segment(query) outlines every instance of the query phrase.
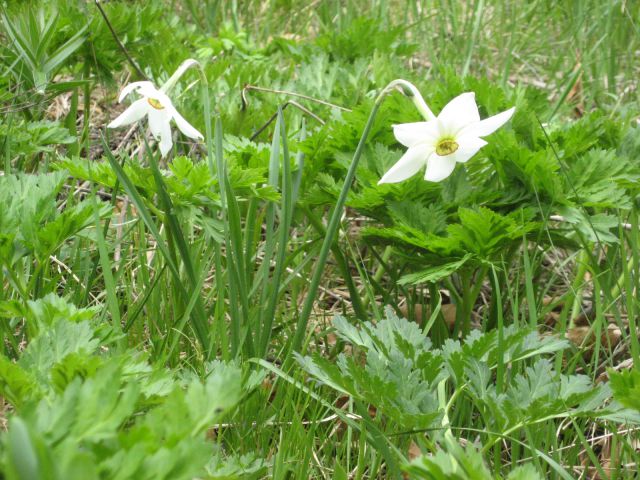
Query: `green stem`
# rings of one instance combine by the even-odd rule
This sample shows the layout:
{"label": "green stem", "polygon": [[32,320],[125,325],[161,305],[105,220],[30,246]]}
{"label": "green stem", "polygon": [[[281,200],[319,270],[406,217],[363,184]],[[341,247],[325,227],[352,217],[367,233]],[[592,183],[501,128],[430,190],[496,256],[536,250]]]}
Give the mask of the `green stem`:
{"label": "green stem", "polygon": [[569,320],[569,328],[574,328],[574,321],[580,313],[582,302],[582,295],[584,288],[585,281],[584,278],[587,271],[590,257],[587,249],[580,250],[580,252],[576,260],[576,265],[577,269],[575,279],[572,286],[572,290],[574,293]]}
{"label": "green stem", "polygon": [[462,308],[460,314],[457,318],[462,320],[462,337],[464,338],[470,333],[471,327],[471,317],[473,309],[483,284],[482,283],[488,271],[488,267],[482,266],[478,271],[475,280],[474,286],[471,289],[470,284],[473,279],[473,274],[470,272],[461,272],[461,278],[462,288],[464,292],[461,299],[461,304]]}
{"label": "green stem", "polygon": [[[225,239],[227,244],[229,236],[226,220],[226,205],[223,156],[222,151],[222,125],[219,117],[216,118],[216,132],[220,137],[214,146],[214,136],[211,123],[212,116],[211,111],[211,103],[207,78],[204,68],[201,63],[193,59],[188,59],[183,62],[169,79],[161,86],[160,90],[166,93],[173,87],[189,68],[195,67],[198,73],[201,85],[201,99],[204,112],[205,138],[207,154],[207,162],[212,175],[217,175],[220,195],[221,213]],[[221,250],[220,245],[216,243],[214,250],[216,287],[218,291],[218,302],[224,303],[224,292],[223,273],[221,269]],[[208,352],[216,351],[212,347],[216,340],[211,337]],[[219,335],[224,335],[220,330]]]}
{"label": "green stem", "polygon": [[[471,325],[471,312],[472,308],[470,305],[470,296],[469,292],[472,275],[470,271],[461,271],[460,278],[461,288],[463,292],[461,296],[461,308],[456,313],[459,321],[456,324],[456,329],[461,328],[462,339],[466,337],[470,331]],[[454,331],[457,339],[457,331]]]}
{"label": "green stem", "polygon": [[[382,261],[384,262],[379,265],[374,274],[373,279],[376,284],[380,282],[384,273],[385,269],[384,264],[390,259],[392,251],[392,246],[387,246],[384,251],[382,255]],[[368,307],[371,297],[369,296],[364,296],[362,302],[362,306],[365,310]],[[363,289],[363,296],[366,290],[367,289]]]}
{"label": "green stem", "polygon": [[[395,80],[386,86],[377,98],[368,119],[345,179],[344,184],[330,218],[327,230],[311,280],[308,293],[298,320],[289,351],[298,351],[302,346],[310,316],[328,256],[333,244],[338,230],[345,203],[369,134],[374,123],[378,111],[385,96],[395,89],[400,88],[403,93],[415,101],[422,98],[413,85],[403,80]],[[287,356],[286,362],[290,361],[291,356]],[[428,109],[426,104],[422,105]],[[429,113],[425,110],[425,114]]]}
{"label": "green stem", "polygon": [[351,185],[354,179],[356,170],[370,131],[380,106],[380,101],[376,101],[370,115],[348,171],[341,191],[334,209],[330,218],[327,230],[311,280],[308,293],[298,320],[290,349],[292,351],[298,351],[302,347],[302,343],[322,276],[329,252],[333,244],[340,222],[344,206]]}
{"label": "green stem", "polygon": [[[345,282],[348,289],[354,312],[357,317],[362,320],[366,320],[365,311],[366,309],[364,300],[361,300],[360,294],[354,282],[349,270],[349,265],[345,256],[342,252],[337,243],[333,243],[332,252],[336,260],[337,265]],[[313,213],[309,207],[302,207],[311,225],[316,232],[321,235],[326,235],[326,231],[320,221]]]}

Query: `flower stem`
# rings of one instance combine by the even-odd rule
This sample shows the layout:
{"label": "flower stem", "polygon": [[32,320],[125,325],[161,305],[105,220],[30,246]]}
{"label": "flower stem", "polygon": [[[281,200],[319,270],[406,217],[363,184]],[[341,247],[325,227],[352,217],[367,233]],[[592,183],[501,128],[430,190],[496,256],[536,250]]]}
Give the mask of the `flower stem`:
{"label": "flower stem", "polygon": [[[178,68],[168,80],[161,86],[160,90],[166,93],[171,90],[188,69],[195,67],[199,76],[201,91],[201,100],[204,112],[205,136],[208,166],[211,174],[217,176],[221,207],[222,222],[224,230],[224,237],[227,244],[229,236],[226,221],[226,206],[225,185],[224,164],[222,156],[222,142],[220,137],[214,144],[214,136],[212,128],[212,122],[211,103],[207,76],[201,63],[194,59],[186,59]],[[223,283],[221,246],[216,242],[214,249],[216,285],[218,290],[218,302],[224,303],[225,290]],[[216,116],[216,130],[218,135],[222,136],[222,126],[219,116]],[[214,351],[213,344],[216,338],[210,338],[211,345],[207,346],[209,352]],[[224,344],[221,349],[226,352]]]}
{"label": "flower stem", "polygon": [[[400,90],[415,102],[416,92],[420,100],[422,98],[413,85],[403,80],[394,80],[383,89],[376,99],[358,144],[352,161],[345,178],[344,184],[334,208],[331,214],[319,255],[310,283],[308,292],[299,316],[289,352],[301,350],[303,340],[305,336],[309,319],[311,314],[326,262],[337,233],[346,200],[355,176],[356,171],[368,137],[383,99],[391,92],[398,87],[405,87]],[[286,360],[287,364],[292,357],[288,355]],[[426,111],[430,112],[425,103]]]}
{"label": "flower stem", "polygon": [[410,98],[418,110],[428,122],[437,118],[436,117],[428,106],[417,88],[411,83],[402,79],[396,79],[389,84],[385,89],[385,91],[389,91],[393,89],[397,89],[406,96]]}
{"label": "flower stem", "polygon": [[[227,251],[229,250],[230,240],[229,231],[226,219],[227,212],[226,185],[226,176],[223,155],[222,130],[222,123],[219,115],[216,115],[215,139],[211,124],[212,119],[210,97],[207,78],[201,63],[191,59],[184,62],[165,84],[169,89],[185,71],[192,66],[197,66],[201,84],[201,95],[204,112],[206,149],[207,149],[207,161],[211,174],[217,176],[221,210],[221,218],[223,229],[224,240]],[[223,279],[222,264],[222,251],[221,246],[217,241],[214,246],[215,275],[216,287],[218,291],[217,305],[224,305],[226,290]],[[224,330],[224,316],[220,315],[221,321],[218,330],[222,338]],[[232,341],[231,350],[232,354],[237,354],[238,341]],[[227,351],[227,347],[223,345],[222,350]],[[225,344],[221,338],[220,345]],[[211,342],[216,340],[212,335]]]}

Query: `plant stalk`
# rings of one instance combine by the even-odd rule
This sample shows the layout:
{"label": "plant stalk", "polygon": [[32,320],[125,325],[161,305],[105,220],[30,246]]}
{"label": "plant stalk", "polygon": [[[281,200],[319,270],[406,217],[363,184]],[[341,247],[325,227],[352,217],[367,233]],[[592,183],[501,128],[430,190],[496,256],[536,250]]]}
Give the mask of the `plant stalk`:
{"label": "plant stalk", "polygon": [[[350,189],[369,134],[383,100],[392,90],[399,89],[405,95],[411,98],[416,105],[420,105],[419,110],[426,116],[433,115],[417,90],[412,84],[404,80],[394,80],[385,87],[376,99],[358,144],[352,161],[345,178],[344,184],[330,218],[325,236],[311,280],[308,293],[298,320],[292,341],[290,346],[289,353],[301,349],[306,330],[327,259],[337,233],[346,200]],[[290,361],[292,357],[288,355],[286,361]]]}

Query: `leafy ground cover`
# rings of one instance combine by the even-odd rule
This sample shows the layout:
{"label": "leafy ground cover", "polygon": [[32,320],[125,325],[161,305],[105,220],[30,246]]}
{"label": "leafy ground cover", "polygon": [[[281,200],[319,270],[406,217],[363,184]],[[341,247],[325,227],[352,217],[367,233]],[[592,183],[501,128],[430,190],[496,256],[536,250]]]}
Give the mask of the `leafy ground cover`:
{"label": "leafy ground cover", "polygon": [[[637,478],[640,455],[640,346],[636,314],[640,284],[638,74],[640,4],[618,0],[471,2],[338,1],[294,2],[286,0],[114,2],[11,2],[1,7],[0,143],[2,150],[0,189],[0,472],[6,479],[449,478],[468,479]],[[435,154],[453,163],[436,175],[431,160]],[[424,153],[423,134],[434,153]]]}

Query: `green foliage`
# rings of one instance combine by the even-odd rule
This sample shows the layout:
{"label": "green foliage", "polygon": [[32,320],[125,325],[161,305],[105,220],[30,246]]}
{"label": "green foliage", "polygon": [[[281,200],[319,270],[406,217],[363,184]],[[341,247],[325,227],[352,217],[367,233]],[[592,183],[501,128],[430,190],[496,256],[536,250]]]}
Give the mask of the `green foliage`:
{"label": "green foliage", "polygon": [[[41,322],[49,326],[32,339],[16,363],[0,356],[0,368],[3,373],[2,394],[17,409],[11,418],[8,432],[1,437],[4,448],[2,468],[7,478],[23,478],[27,471],[34,478],[190,478],[204,474],[210,459],[210,449],[204,434],[220,419],[232,411],[245,393],[242,370],[238,366],[216,362],[209,364],[203,380],[194,375],[181,378],[149,365],[145,359],[133,352],[111,353],[112,346],[102,340],[93,320],[79,320],[88,315],[62,300],[48,297],[48,308],[36,308]],[[59,311],[76,312],[76,322],[59,317]]]}
{"label": "green foliage", "polygon": [[11,156],[20,156],[29,157],[36,154],[53,152],[56,145],[65,145],[72,144],[77,139],[69,133],[68,129],[64,127],[58,122],[42,120],[33,122],[21,121],[7,122],[0,123],[0,142]]}
{"label": "green foliage", "polygon": [[[49,87],[50,82],[58,71],[64,66],[70,56],[81,47],[85,39],[86,24],[78,29],[63,43],[52,48],[50,46],[57,30],[58,16],[42,9],[36,10],[29,8],[19,16],[14,13],[10,18],[5,11],[1,14],[2,25],[6,34],[11,41],[13,61],[10,70],[18,83],[25,83],[28,88],[32,89],[38,94],[43,95]],[[64,84],[55,85],[57,91],[65,88]]]}
{"label": "green foliage", "polygon": [[362,351],[362,356],[340,354],[335,365],[320,356],[299,358],[300,364],[319,381],[343,393],[365,402],[375,401],[375,405],[383,415],[387,416],[400,428],[422,428],[432,425],[440,416],[434,391],[437,384],[443,378],[442,359],[430,351],[430,340],[424,336],[416,324],[398,319],[391,311],[387,311],[387,320],[375,325],[369,323],[363,324],[361,329],[354,328],[342,317],[334,317],[334,325],[340,337]]}
{"label": "green foliage", "polygon": [[[455,445],[446,450],[440,450],[432,456],[422,456],[412,461],[406,468],[410,478],[436,480],[452,479],[461,480],[492,480],[499,477],[494,476],[487,467],[481,455],[471,444],[464,449]],[[543,480],[532,465],[525,465],[514,468],[506,478],[508,480]]]}
{"label": "green foliage", "polygon": [[[299,358],[301,365],[318,380],[339,391],[360,400],[370,401],[396,424],[406,428],[423,428],[432,424],[440,416],[436,399],[436,387],[441,380],[449,378],[461,386],[472,378],[478,380],[483,377],[484,385],[471,383],[471,388],[486,389],[491,376],[490,371],[496,367],[498,360],[497,332],[482,334],[474,332],[463,345],[449,339],[441,350],[432,348],[430,339],[420,330],[417,324],[398,318],[391,310],[386,309],[386,319],[375,325],[367,322],[356,328],[352,326],[342,317],[335,317],[333,323],[340,338],[351,343],[356,350],[352,355],[340,354],[335,364],[320,356]],[[536,334],[510,328],[505,334],[501,361],[513,362],[566,348],[568,343],[550,338],[537,339]]]}
{"label": "green foliage", "polygon": [[[387,308],[385,319],[375,324],[365,322],[358,329],[339,316],[333,322],[338,336],[352,345],[352,353],[340,353],[335,363],[319,355],[298,357],[299,363],[317,381],[357,401],[374,406],[380,421],[389,432],[435,428],[442,420],[444,413],[439,400],[438,386],[449,381],[456,392],[448,409],[464,408],[465,396],[472,401],[473,408],[482,417],[490,443],[497,441],[489,432],[506,432],[510,437],[519,431],[559,419],[600,418],[622,423],[640,422],[640,416],[617,405],[607,405],[611,395],[608,386],[596,385],[584,375],[566,375],[556,372],[547,356],[568,348],[568,342],[550,336],[542,337],[536,332],[514,327],[483,333],[474,330],[463,343],[448,339],[440,349],[433,348],[430,340],[416,324],[397,317]],[[478,453],[455,449],[450,452],[438,451],[434,457],[424,457],[409,468],[420,478],[444,478],[453,471],[462,470],[459,478],[492,478]],[[496,378],[504,364],[510,366],[505,378]],[[460,417],[461,424],[451,424],[452,428],[465,428],[464,417]]]}
{"label": "green foliage", "polygon": [[626,407],[640,411],[640,372],[636,369],[619,372],[609,372],[610,383],[614,398]]}
{"label": "green foliage", "polygon": [[[5,206],[0,213],[0,227],[2,242],[0,249],[0,262],[10,266],[23,256],[31,254],[41,262],[46,261],[48,257],[58,250],[63,243],[92,224],[93,212],[94,207],[88,202],[80,202],[60,213],[57,209],[56,197],[62,188],[66,173],[58,172],[49,174],[33,175],[7,175],[0,177],[0,201]],[[105,215],[106,207],[101,209],[99,215]]]}
{"label": "green foliage", "polygon": [[[415,2],[323,1],[311,8],[293,0],[150,2],[136,0],[101,2],[108,22],[92,1],[7,2],[0,15],[0,164],[0,394],[6,401],[6,428],[0,436],[0,475],[4,478],[379,478],[399,475],[397,464],[416,478],[566,478],[577,474],[632,478],[621,466],[636,464],[637,372],[611,373],[611,383],[593,381],[630,351],[637,363],[636,335],[638,258],[637,219],[640,143],[636,119],[638,3],[617,1],[527,2],[439,2],[437,10]],[[457,94],[474,90],[482,119],[515,105],[513,120],[486,139],[488,144],[442,183],[425,182],[420,175],[396,185],[377,185],[379,179],[404,153],[390,126],[421,120],[412,103],[396,91],[385,99],[371,130],[346,201],[347,211],[320,280],[323,295],[315,299],[308,288],[328,212],[334,207],[378,93],[394,77],[414,81],[436,114]],[[123,143],[125,130],[101,133],[117,112],[117,91],[138,77],[122,47],[150,80],[160,86],[186,57],[200,60],[216,114],[202,114],[201,79],[191,69],[169,93],[177,109],[203,133],[207,122],[218,123],[216,147],[178,143],[173,154],[156,163],[140,129]],[[595,344],[572,348],[561,338],[585,310]],[[293,330],[303,302],[314,307],[313,330]],[[307,337],[310,355],[291,362],[289,342]],[[622,335],[614,350],[599,336],[614,320]],[[378,310],[382,302],[405,308],[420,324]],[[237,356],[271,366],[280,376],[266,379]],[[413,443],[424,455],[409,464],[404,457]],[[609,456],[590,436],[612,438]],[[342,312],[333,323],[321,323],[326,310]],[[322,385],[311,389],[309,375]]]}
{"label": "green foliage", "polygon": [[340,31],[330,28],[328,32],[320,36],[316,41],[318,45],[331,55],[351,62],[363,57],[370,57],[375,51],[381,51],[388,55],[405,55],[410,54],[417,49],[417,45],[401,40],[401,36],[404,32],[403,27],[386,28],[380,20],[368,18],[355,18],[347,27]]}

